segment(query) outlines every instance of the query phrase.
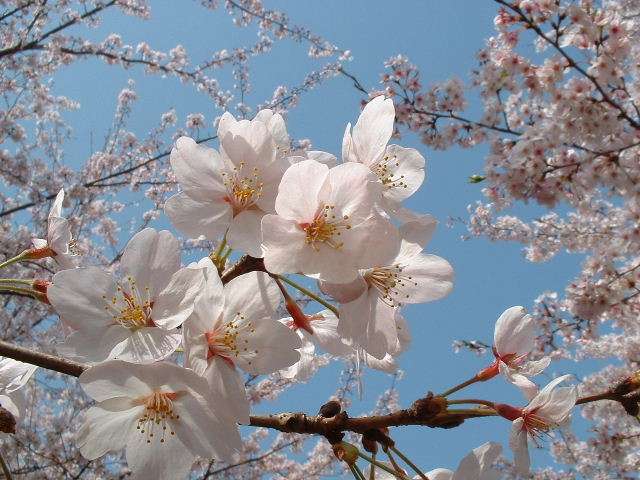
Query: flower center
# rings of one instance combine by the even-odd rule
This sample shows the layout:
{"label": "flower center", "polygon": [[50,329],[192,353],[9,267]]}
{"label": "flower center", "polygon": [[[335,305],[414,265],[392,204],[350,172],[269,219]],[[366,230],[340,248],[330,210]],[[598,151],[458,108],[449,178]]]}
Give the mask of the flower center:
{"label": "flower center", "polygon": [[139,290],[135,280],[130,276],[126,278],[129,285],[128,291],[124,290],[121,285],[117,285],[117,293],[109,301],[104,294],[105,310],[110,311],[115,323],[134,331],[144,327],[155,325],[151,317],[153,303],[150,297],[149,287],[144,287],[144,296]]}
{"label": "flower center", "polygon": [[232,207],[235,215],[253,206],[258,199],[262,196],[262,191],[264,184],[260,179],[259,170],[256,166],[251,172],[246,172],[244,162],[240,162],[239,167],[234,167],[232,173],[222,172],[223,182],[229,194],[224,198]]}
{"label": "flower center", "polygon": [[380,297],[383,302],[392,307],[399,306],[402,299],[410,298],[408,294],[402,292],[403,289],[411,285],[415,286],[419,285],[411,278],[413,276],[402,274],[404,267],[399,264],[381,267],[375,267],[367,271],[364,275],[365,281],[372,287],[376,288],[380,294]]}
{"label": "flower center", "polygon": [[139,400],[145,407],[144,413],[137,422],[137,430],[146,435],[146,443],[151,443],[153,438],[160,438],[160,443],[164,443],[168,429],[170,435],[175,435],[175,431],[171,427],[171,422],[177,422],[181,416],[174,413],[173,401],[177,398],[179,394],[174,392],[155,392],[147,397]]}
{"label": "flower center", "polygon": [[334,249],[340,249],[344,244],[339,238],[341,234],[341,230],[349,230],[352,226],[348,223],[349,215],[344,215],[340,218],[336,218],[334,205],[325,205],[316,215],[314,219],[311,223],[303,223],[299,226],[306,232],[305,243],[312,246],[318,252],[320,248],[320,244],[325,244]]}
{"label": "flower center", "polygon": [[535,410],[528,412],[524,410],[522,418],[524,419],[523,427],[534,442],[538,447],[538,440],[551,429],[558,426],[552,422],[537,415]]}
{"label": "flower center", "polygon": [[233,366],[235,358],[242,354],[258,353],[258,350],[249,351],[249,344],[248,335],[255,333],[255,329],[251,321],[245,323],[245,317],[238,311],[236,317],[231,321],[218,327],[214,330],[205,333],[205,337],[209,348],[208,355],[208,359],[218,356]]}
{"label": "flower center", "polygon": [[377,175],[384,187],[389,188],[407,188],[408,186],[404,179],[404,175],[395,176],[393,170],[399,166],[399,163],[395,155],[391,156],[386,154],[380,160],[371,166],[371,170]]}

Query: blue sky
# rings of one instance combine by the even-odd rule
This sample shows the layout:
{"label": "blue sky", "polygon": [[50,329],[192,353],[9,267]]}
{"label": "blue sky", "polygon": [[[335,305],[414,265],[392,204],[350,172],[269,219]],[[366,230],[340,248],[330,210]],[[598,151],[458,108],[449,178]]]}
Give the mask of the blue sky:
{"label": "blue sky", "polygon": [[[405,313],[414,339],[411,349],[399,359],[406,376],[398,385],[403,406],[430,390],[441,391],[471,376],[488,361],[467,353],[454,354],[450,346],[455,338],[478,339],[491,343],[495,318],[510,305],[531,306],[533,299],[546,290],[560,290],[578,270],[580,259],[562,254],[546,265],[527,263],[517,245],[478,240],[462,241],[463,227],[446,228],[448,217],[466,217],[466,206],[481,197],[480,186],[467,183],[468,176],[483,171],[484,149],[464,150],[455,148],[445,152],[430,151],[409,133],[397,143],[419,149],[428,159],[426,184],[408,203],[409,208],[433,214],[442,222],[428,250],[449,260],[456,271],[455,289],[449,297],[438,302],[408,307]],[[347,67],[366,87],[377,87],[384,60],[400,52],[421,68],[423,85],[455,76],[465,79],[475,65],[474,54],[493,31],[494,3],[488,0],[409,0],[402,2],[325,0],[321,1],[266,1],[268,7],[287,10],[293,22],[305,26],[343,48],[351,49],[354,59]],[[96,61],[87,61],[66,69],[55,81],[55,89],[81,102],[83,108],[66,116],[75,130],[66,150],[70,164],[80,164],[90,151],[91,139],[98,146],[111,121],[115,97],[129,77],[136,80],[140,97],[129,125],[140,136],[155,126],[161,113],[174,106],[183,120],[187,112],[203,112],[211,122],[219,113],[207,98],[174,80],[147,76],[140,70],[123,71]],[[105,16],[105,24],[91,35],[98,39],[114,29],[122,33],[125,42],[135,44],[145,39],[153,48],[168,49],[181,42],[195,59],[202,58],[211,50],[246,45],[255,40],[255,29],[237,29],[223,11],[207,12],[195,2],[151,2],[153,17],[147,22],[126,18],[114,11]],[[338,77],[302,97],[299,107],[288,115],[288,130],[294,138],[311,138],[315,147],[338,154],[345,123],[358,119],[360,95],[346,78]],[[507,449],[509,423],[498,418],[466,422],[462,427],[444,431],[416,427],[400,429],[393,433],[401,449],[427,470],[440,466],[453,468],[469,450],[488,440],[500,441]],[[266,100],[279,83],[297,84],[318,62],[305,58],[306,47],[289,41],[277,44],[273,53],[251,62],[253,90],[246,101],[256,104]],[[334,389],[339,367],[329,367],[310,383],[293,389],[289,396],[263,409],[299,409],[301,404],[312,414]],[[377,398],[376,392],[390,385],[390,377],[373,372],[366,375],[363,401],[354,400],[352,415],[370,409]],[[504,401],[521,402],[519,393],[499,379],[468,391],[472,396]],[[537,465],[548,463],[549,457],[543,453],[535,455]],[[227,73],[221,76],[223,83],[231,89],[232,81]],[[533,208],[518,210],[532,216],[539,212]],[[471,113],[478,110],[477,101],[472,100]]]}

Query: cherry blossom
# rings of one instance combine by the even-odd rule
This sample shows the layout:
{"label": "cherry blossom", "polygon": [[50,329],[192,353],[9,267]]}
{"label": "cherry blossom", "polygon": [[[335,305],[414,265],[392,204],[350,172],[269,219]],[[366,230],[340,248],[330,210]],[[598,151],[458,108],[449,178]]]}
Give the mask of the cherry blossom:
{"label": "cherry blossom", "polygon": [[223,287],[217,272],[210,259],[205,258],[197,265],[204,269],[206,280],[203,292],[196,303],[195,309],[183,327],[186,366],[205,378],[213,389],[224,392],[231,400],[230,407],[237,415],[241,423],[248,423],[249,407],[239,369],[254,375],[271,373],[294,364],[301,358],[297,350],[301,345],[298,336],[273,317],[280,301],[280,293],[274,281],[264,272],[252,272],[237,277]]}
{"label": "cherry blossom", "polygon": [[330,169],[325,165],[313,160],[303,160],[287,168],[280,184],[275,205],[276,215],[266,215],[262,222],[264,260],[266,268],[273,273],[301,273],[318,275],[321,279],[338,283],[349,283],[357,277],[359,268],[366,268],[393,258],[397,253],[399,246],[397,230],[391,223],[375,211],[375,203],[380,191],[380,185],[368,169],[355,163],[342,164]]}
{"label": "cherry blossom", "polygon": [[37,368],[37,366],[17,361],[10,358],[0,357],[0,406],[6,409],[15,417],[21,417],[28,404],[23,388],[27,383],[35,372]]}
{"label": "cherry blossom", "polygon": [[347,285],[324,282],[320,284],[322,290],[340,302],[340,317],[339,332],[376,358],[381,359],[388,353],[393,354],[397,349],[398,334],[395,319],[397,309],[404,303],[420,303],[439,299],[447,295],[453,287],[453,269],[447,261],[437,256],[424,254],[421,245],[403,240],[397,257],[387,264],[380,262],[375,267],[359,271],[357,279]]}
{"label": "cherry blossom", "polygon": [[201,270],[180,268],[180,251],[178,242],[171,233],[147,228],[135,235],[124,250],[121,261],[121,267],[125,274],[121,280],[116,279],[113,275],[97,267],[87,267],[59,272],[53,278],[53,284],[47,288],[48,299],[65,325],[73,330],[60,351],[67,355],[89,362],[100,362],[110,359],[118,359],[134,362],[151,362],[165,358],[176,350],[181,340],[181,334],[176,330],[193,312],[195,300],[204,281]]}
{"label": "cherry blossom", "polygon": [[[183,232],[195,238],[201,235],[213,240],[226,234],[227,243],[235,249],[239,249],[257,257],[261,257],[260,240],[260,223],[264,214],[273,212],[278,185],[288,163],[278,156],[278,146],[264,122],[257,119],[237,121],[228,113],[221,118],[218,129],[221,152],[197,144],[187,136],[178,139],[171,155],[171,165],[183,191],[167,200],[165,211],[176,227]],[[269,125],[275,124],[275,118],[282,119],[279,115],[270,117]]]}
{"label": "cherry blossom", "polygon": [[497,480],[502,477],[499,472],[492,467],[498,458],[502,450],[502,446],[496,443],[488,442],[472,450],[468,455],[463,458],[455,471],[440,468],[429,471],[425,475],[431,480]]}
{"label": "cherry blossom", "polygon": [[351,123],[347,125],[342,144],[342,158],[345,162],[349,161],[361,163],[370,168],[376,175],[382,185],[383,204],[390,212],[394,212],[400,208],[400,203],[418,190],[424,180],[425,174],[424,170],[425,159],[417,150],[396,145],[387,145],[394,131],[395,110],[392,100],[381,95],[374,98],[366,105],[352,130]]}
{"label": "cherry blossom", "polygon": [[499,415],[513,422],[509,443],[514,453],[514,459],[518,472],[523,476],[529,475],[530,463],[528,448],[528,438],[537,443],[538,439],[552,429],[561,426],[569,417],[571,409],[575,406],[577,398],[577,387],[558,387],[559,384],[571,378],[571,375],[563,375],[553,380],[535,395],[525,407],[519,408],[504,404],[496,404],[495,408]]}
{"label": "cherry blossom", "polygon": [[97,403],[86,411],[84,423],[77,435],[77,444],[83,456],[91,461],[111,452],[116,453],[124,448],[127,462],[135,478],[146,479],[171,478],[186,478],[196,457],[228,460],[241,444],[235,417],[230,412],[228,399],[210,389],[205,380],[189,370],[168,362],[160,362],[149,365],[139,365],[113,360],[90,368],[80,376],[80,384],[87,395],[94,399]]}
{"label": "cherry blossom", "polygon": [[527,314],[524,308],[520,306],[513,306],[503,312],[496,322],[494,334],[494,340],[493,353],[496,360],[489,366],[477,374],[478,378],[484,381],[492,378],[500,372],[504,374],[509,381],[516,384],[530,399],[538,392],[538,388],[528,377],[540,374],[550,363],[551,359],[546,357],[533,361],[527,359],[535,346],[535,323],[531,316]]}
{"label": "cherry blossom", "polygon": [[65,194],[64,189],[61,189],[56,196],[48,216],[47,235],[47,239],[36,238],[32,239],[33,247],[28,253],[27,257],[33,259],[48,257],[52,257],[61,269],[67,269],[75,267],[77,262],[78,256],[76,249],[75,242],[72,237],[68,220],[62,216],[62,206]]}

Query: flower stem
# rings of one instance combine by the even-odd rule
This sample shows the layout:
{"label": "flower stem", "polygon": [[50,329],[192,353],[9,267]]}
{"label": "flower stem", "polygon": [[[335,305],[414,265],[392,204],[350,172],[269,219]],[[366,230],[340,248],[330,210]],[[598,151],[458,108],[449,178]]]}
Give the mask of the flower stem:
{"label": "flower stem", "polygon": [[427,476],[407,457],[393,445],[390,445],[390,449],[400,457],[408,466],[414,470],[422,480],[429,480]]}
{"label": "flower stem", "polygon": [[19,262],[25,259],[27,255],[28,250],[24,251],[18,255],[5,261],[1,263],[0,264],[0,268],[3,268],[12,264],[15,263]]}
{"label": "flower stem", "polygon": [[340,316],[337,308],[317,295],[296,282],[282,275],[274,275],[278,278],[291,286],[310,298],[324,306],[333,312],[336,316]]}
{"label": "flower stem", "polygon": [[[369,480],[375,480],[375,467],[376,467],[375,463],[371,463],[370,465]],[[372,458],[373,462],[375,462],[376,454],[374,453],[372,453]]]}
{"label": "flower stem", "polygon": [[36,298],[39,296],[39,293],[32,289],[21,288],[8,285],[0,285],[0,292],[14,293],[18,295],[23,295],[30,296]]}
{"label": "flower stem", "polygon": [[447,409],[447,413],[456,415],[473,415],[494,416],[498,414],[493,410],[486,409],[480,408],[475,409]]}
{"label": "flower stem", "polygon": [[389,450],[390,449],[386,449],[384,450],[390,462],[393,466],[396,472],[396,474],[395,472],[396,477],[403,479],[408,479],[408,477],[405,473],[403,469],[398,465],[395,459]]}
{"label": "flower stem", "polygon": [[357,473],[359,479],[362,480],[366,480],[363,473],[359,467],[355,462],[352,466],[354,471]]}
{"label": "flower stem", "polygon": [[10,284],[17,284],[32,285],[34,281],[34,279],[24,279],[4,278],[0,278],[0,283],[3,284],[9,283]]}
{"label": "flower stem", "polygon": [[576,405],[581,404],[590,403],[595,401],[604,400],[616,400],[616,395],[608,391],[603,393],[584,397],[580,398],[576,401]]}
{"label": "flower stem", "polygon": [[438,395],[438,396],[445,397],[466,387],[475,383],[479,381],[478,377],[476,376],[475,376],[459,384]]}
{"label": "flower stem", "polygon": [[360,457],[379,468],[393,475],[397,478],[404,480],[403,477],[399,476],[398,472],[392,469],[380,462],[379,462],[373,458],[359,451],[358,454]]}
{"label": "flower stem", "polygon": [[479,399],[459,399],[457,400],[447,400],[447,404],[449,405],[458,404],[474,404],[485,405],[491,408],[495,407],[494,406],[494,403],[490,401]]}

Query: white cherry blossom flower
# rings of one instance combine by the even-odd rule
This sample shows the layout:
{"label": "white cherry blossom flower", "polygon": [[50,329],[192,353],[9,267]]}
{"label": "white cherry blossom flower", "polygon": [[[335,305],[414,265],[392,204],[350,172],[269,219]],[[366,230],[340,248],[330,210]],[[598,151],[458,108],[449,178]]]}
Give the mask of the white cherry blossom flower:
{"label": "white cherry blossom flower", "polygon": [[116,360],[106,362],[88,369],[79,378],[83,390],[98,403],[86,411],[84,423],[77,435],[77,444],[82,455],[91,461],[109,453],[125,449],[126,460],[135,478],[145,480],[186,478],[196,457],[220,460],[229,460],[232,454],[240,448],[241,444],[235,418],[229,408],[229,399],[210,389],[205,380],[191,371],[166,361],[148,365],[131,364]]}
{"label": "white cherry blossom flower", "polygon": [[380,191],[380,185],[366,167],[355,163],[343,164],[330,169],[325,165],[313,160],[302,160],[288,168],[281,181],[275,205],[277,215],[265,215],[262,223],[264,261],[268,271],[279,274],[301,272],[305,274],[315,275],[324,280],[339,283],[351,282],[358,276],[358,269],[371,267],[377,263],[390,260],[398,253],[399,239],[396,228],[376,211],[375,203]]}
{"label": "white cherry blossom flower", "polygon": [[220,120],[219,131],[221,154],[211,148],[197,144],[191,138],[183,137],[178,139],[170,157],[171,164],[182,190],[166,202],[165,211],[176,228],[195,239],[201,235],[214,241],[226,233],[229,245],[256,257],[261,257],[261,240],[260,223],[264,214],[273,212],[278,185],[288,162],[277,156],[276,145],[265,124],[258,120],[245,120],[229,122]]}
{"label": "white cherry blossom flower", "polygon": [[201,270],[180,268],[180,248],[178,240],[168,231],[157,232],[148,227],[135,235],[125,248],[121,261],[121,267],[125,274],[120,280],[98,267],[78,268],[57,273],[47,291],[47,297],[65,325],[73,331],[60,351],[64,354],[86,362],[100,362],[110,359],[118,359],[134,362],[152,362],[165,358],[175,351],[181,340],[181,334],[176,330],[191,314],[204,279]]}
{"label": "white cherry blossom flower", "polygon": [[493,352],[496,360],[488,367],[478,373],[478,377],[483,381],[491,378],[500,372],[504,374],[508,380],[518,386],[528,398],[532,398],[538,391],[537,386],[528,377],[541,373],[550,364],[550,357],[545,357],[536,361],[527,361],[528,356],[535,346],[535,325],[531,316],[527,314],[523,306],[515,306],[509,308],[502,313],[496,322],[494,333],[494,339]]}
{"label": "white cherry blossom flower", "polygon": [[34,365],[22,362],[9,358],[0,357],[0,406],[4,408],[17,418],[21,417],[27,406],[27,400],[23,389],[38,367]]}
{"label": "white cherry blossom flower", "polygon": [[425,159],[417,150],[396,145],[387,145],[393,133],[395,117],[395,111],[393,101],[381,95],[374,98],[365,106],[352,130],[348,123],[343,139],[342,150],[342,157],[344,162],[357,162],[366,165],[378,178],[382,186],[383,206],[389,213],[393,213],[400,208],[400,202],[407,198],[418,190],[425,178]]}
{"label": "white cherry blossom flower", "polygon": [[40,258],[51,257],[62,270],[76,267],[79,258],[67,219],[62,216],[62,206],[64,199],[64,189],[60,189],[54,201],[48,217],[47,234],[47,239],[34,238],[32,241],[33,247],[28,253],[28,257],[33,259]]}
{"label": "white cherry blossom flower", "polygon": [[398,340],[395,318],[397,308],[406,303],[418,303],[436,300],[447,295],[453,287],[453,269],[447,261],[437,256],[424,254],[420,245],[403,240],[398,256],[387,264],[380,262],[378,266],[360,271],[356,280],[346,285],[321,282],[321,289],[340,302],[340,317],[339,332],[376,358],[381,359],[387,354],[394,354]]}
{"label": "white cherry blossom flower", "polygon": [[251,272],[235,278],[223,287],[217,272],[210,259],[206,258],[198,264],[204,268],[206,279],[205,286],[192,314],[184,325],[185,366],[192,369],[199,375],[204,376],[213,389],[224,392],[231,401],[231,408],[242,423],[248,423],[249,407],[240,373],[235,367],[254,375],[271,373],[297,363],[300,354],[295,350],[301,347],[299,337],[283,324],[274,319],[275,311],[280,301],[280,292],[274,281],[264,272]]}
{"label": "white cherry blossom flower", "polygon": [[567,387],[558,387],[559,384],[572,377],[570,375],[564,375],[555,379],[548,384],[533,397],[527,406],[519,408],[504,404],[496,404],[495,408],[499,415],[513,422],[509,442],[510,446],[514,453],[514,462],[519,473],[524,476],[529,475],[530,463],[528,448],[528,437],[537,444],[541,436],[547,433],[552,429],[561,426],[569,417],[571,409],[575,406],[577,398],[577,390],[575,386]]}

